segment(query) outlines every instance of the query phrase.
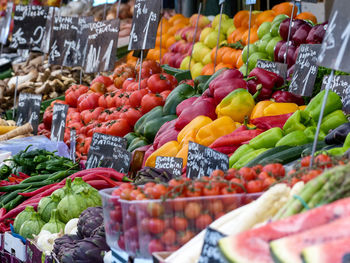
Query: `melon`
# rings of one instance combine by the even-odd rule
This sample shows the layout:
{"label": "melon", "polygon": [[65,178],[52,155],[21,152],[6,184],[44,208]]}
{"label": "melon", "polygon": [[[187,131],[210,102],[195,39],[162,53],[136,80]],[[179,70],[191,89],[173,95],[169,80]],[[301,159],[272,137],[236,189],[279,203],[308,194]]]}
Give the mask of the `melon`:
{"label": "melon", "polygon": [[335,263],[350,262],[349,257],[350,259],[350,238],[345,238],[339,240],[328,242],[321,244],[310,246],[306,248],[302,251],[302,256],[305,263]]}
{"label": "melon", "polygon": [[225,256],[229,262],[250,263],[268,263],[273,262],[270,252],[269,242],[291,235],[296,234],[309,229],[326,224],[342,217],[350,216],[350,198],[346,198],[311,210],[307,212],[289,217],[282,220],[276,221],[263,226],[234,235],[223,238],[219,242],[219,246],[221,251]]}
{"label": "melon", "polygon": [[331,223],[316,227],[309,230],[273,241],[270,244],[271,252],[276,260],[277,262],[286,263],[302,263],[301,253],[303,249],[311,245],[317,244],[321,244],[325,242],[345,238],[350,237],[350,216],[333,221],[332,223]]}

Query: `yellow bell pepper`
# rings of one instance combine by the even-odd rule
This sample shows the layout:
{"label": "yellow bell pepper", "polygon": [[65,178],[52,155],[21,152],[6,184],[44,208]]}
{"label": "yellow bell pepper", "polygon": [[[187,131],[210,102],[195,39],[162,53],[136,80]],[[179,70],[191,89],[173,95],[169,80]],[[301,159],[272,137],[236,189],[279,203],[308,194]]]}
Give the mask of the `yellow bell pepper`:
{"label": "yellow bell pepper", "polygon": [[291,113],[293,113],[299,109],[298,105],[294,103],[273,103],[265,108],[264,111],[264,116],[270,116],[281,115]]}
{"label": "yellow bell pepper", "polygon": [[[232,132],[237,128],[237,123],[233,121],[230,117],[226,116],[223,116],[202,127],[198,132],[196,136],[196,140],[195,142],[205,146],[209,146],[212,143],[218,138],[231,133]],[[240,125],[239,122],[238,125]]]}
{"label": "yellow bell pepper", "polygon": [[185,135],[185,136],[180,143],[180,147],[184,147],[182,146],[189,143],[189,141],[196,142],[196,135],[198,131],[195,129],[191,130]]}
{"label": "yellow bell pepper", "polygon": [[196,134],[198,130],[204,126],[212,122],[211,118],[210,118],[206,116],[199,116],[195,118],[188,124],[182,129],[178,135],[177,139],[179,143],[181,143],[183,139],[187,136],[187,134],[193,131],[195,131]]}
{"label": "yellow bell pepper", "polygon": [[268,100],[266,101],[261,101],[257,103],[253,109],[252,113],[251,114],[250,119],[254,119],[256,118],[263,117],[264,115],[264,109],[275,102]]}
{"label": "yellow bell pepper", "polygon": [[216,110],[216,114],[220,117],[225,116],[229,116],[233,121],[243,123],[246,117],[249,117],[255,105],[254,97],[245,89],[236,89],[228,95],[217,105]]}
{"label": "yellow bell pepper", "polygon": [[186,167],[187,163],[188,153],[188,149],[189,143],[185,143],[177,154],[176,157],[178,158],[182,158],[183,160],[183,167]]}
{"label": "yellow bell pepper", "polygon": [[299,106],[299,110],[306,110],[304,109],[308,106],[306,105],[301,105],[303,106]]}
{"label": "yellow bell pepper", "polygon": [[155,165],[156,157],[158,156],[175,157],[179,151],[180,150],[180,146],[178,142],[176,141],[170,141],[166,143],[159,148],[148,157],[145,163],[145,166],[152,167],[156,166]]}

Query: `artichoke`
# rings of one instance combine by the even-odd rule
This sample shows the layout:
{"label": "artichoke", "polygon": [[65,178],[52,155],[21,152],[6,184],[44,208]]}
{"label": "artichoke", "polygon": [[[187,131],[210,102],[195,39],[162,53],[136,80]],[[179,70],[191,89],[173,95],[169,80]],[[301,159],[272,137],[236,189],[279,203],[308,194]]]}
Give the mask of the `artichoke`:
{"label": "artichoke", "polygon": [[105,230],[104,225],[101,225],[101,226],[95,229],[91,235],[93,237],[99,236],[105,238]]}
{"label": "artichoke", "polygon": [[81,213],[78,223],[77,228],[78,226],[78,235],[82,238],[87,237],[91,237],[94,230],[103,225],[103,211],[102,207],[89,207]]}
{"label": "artichoke", "polygon": [[31,206],[27,206],[22,212],[17,215],[14,221],[14,229],[15,233],[19,233],[21,227],[24,222],[30,219],[33,213],[35,213],[35,211],[33,207]]}
{"label": "artichoke", "polygon": [[54,244],[53,251],[57,256],[57,257],[60,261],[62,256],[63,255],[68,251],[75,246],[75,242],[79,240],[79,237],[76,235],[64,235],[61,237],[56,239]]}

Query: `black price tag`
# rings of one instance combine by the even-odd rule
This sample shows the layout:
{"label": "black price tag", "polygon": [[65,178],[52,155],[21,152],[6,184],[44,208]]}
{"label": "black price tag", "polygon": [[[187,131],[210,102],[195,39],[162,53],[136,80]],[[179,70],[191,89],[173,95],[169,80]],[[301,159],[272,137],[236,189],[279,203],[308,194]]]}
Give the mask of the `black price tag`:
{"label": "black price tag", "polygon": [[285,79],[287,75],[287,69],[288,71],[287,64],[272,61],[264,60],[260,60],[260,58],[257,62],[257,67],[260,68],[264,69],[271,72],[275,73],[279,75]]}
{"label": "black price tag", "polygon": [[115,19],[113,20],[95,22],[90,24],[89,34],[86,52],[86,57],[84,65],[84,69],[86,73],[103,72],[109,71],[113,69],[115,63],[117,50],[117,46],[120,24],[120,19]]}
{"label": "black price tag", "polygon": [[7,2],[6,13],[5,17],[3,21],[1,29],[0,42],[1,43],[4,45],[6,44],[10,29],[11,20],[12,16],[13,4],[12,2]]}
{"label": "black price tag", "polygon": [[74,163],[76,159],[76,131],[74,128],[70,130],[70,158]]}
{"label": "black price tag", "polygon": [[229,169],[229,159],[227,155],[219,152],[212,149],[196,143],[190,141],[189,144],[187,166],[186,172],[186,176],[193,179],[195,178],[199,178],[203,176],[208,176],[215,170],[219,169],[225,171]]}
{"label": "black price tag", "polygon": [[301,44],[300,47],[291,83],[289,87],[289,91],[295,94],[303,96],[312,96],[313,89],[317,74],[318,70],[317,61],[317,57],[319,53],[321,48],[321,44]]}
{"label": "black price tag", "polygon": [[335,0],[333,4],[331,15],[329,21],[325,35],[323,40],[321,50],[318,59],[318,65],[337,70],[348,72],[350,72],[350,52],[349,54],[350,46],[350,19],[348,10],[349,10],[349,0]]}
{"label": "black price tag", "polygon": [[64,137],[65,130],[66,124],[66,119],[69,106],[65,104],[63,104],[55,103],[53,109],[52,126],[50,139],[53,141],[63,141]]}
{"label": "black price tag", "polygon": [[183,160],[182,158],[170,157],[162,156],[158,156],[156,157],[155,168],[164,169],[170,172],[175,177],[182,176]]}
{"label": "black price tag", "polygon": [[23,125],[28,122],[32,125],[33,129],[33,133],[36,134],[38,129],[39,121],[40,109],[42,97],[42,95],[37,95],[26,93],[20,93],[19,97],[17,113],[17,118],[16,125],[19,126]]}
{"label": "black price tag", "polygon": [[112,154],[112,156],[108,156],[103,153],[89,150],[86,166],[87,169],[99,167],[105,167],[112,168],[119,172],[124,173],[128,173],[130,168],[131,158],[131,153],[124,149],[117,146],[115,150]]}
{"label": "black price tag", "polygon": [[154,49],[156,40],[158,26],[160,19],[161,4],[161,0],[154,0],[150,1],[140,0],[135,1],[132,26],[131,30],[129,43],[128,50],[137,50]]}
{"label": "black price tag", "polygon": [[[343,105],[343,109],[348,115],[350,112],[350,76],[346,75],[336,75],[338,76],[334,76],[331,84],[330,89],[331,90],[337,93],[341,98]],[[328,74],[328,76],[324,76],[322,84],[322,90],[326,88],[328,82],[329,76]]]}
{"label": "black price tag", "polygon": [[227,263],[227,261],[221,253],[219,248],[218,245],[218,241],[224,237],[226,237],[227,236],[218,231],[209,227],[207,227],[205,235],[201,253],[198,263]]}
{"label": "black price tag", "polygon": [[40,51],[41,47],[41,42],[43,38],[45,29],[46,21],[49,9],[49,7],[28,5],[27,6],[21,5],[16,5],[15,9],[14,20],[14,28],[12,37],[12,41],[10,47],[15,49],[24,48],[22,49],[28,48],[36,51]]}

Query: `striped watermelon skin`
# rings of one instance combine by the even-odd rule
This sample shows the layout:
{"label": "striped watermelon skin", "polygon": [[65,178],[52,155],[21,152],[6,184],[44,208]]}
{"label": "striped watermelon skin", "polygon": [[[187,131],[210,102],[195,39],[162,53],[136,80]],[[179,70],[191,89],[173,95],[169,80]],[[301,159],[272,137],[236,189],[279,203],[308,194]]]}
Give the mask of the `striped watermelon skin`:
{"label": "striped watermelon skin", "polygon": [[324,243],[328,241],[332,241],[350,237],[350,216],[347,216],[324,225],[293,235],[276,240],[270,243],[271,251],[273,255],[277,262],[286,263],[302,263],[301,252],[307,247],[311,245]]}
{"label": "striped watermelon skin", "polygon": [[350,262],[350,237],[334,241],[321,244],[315,245],[305,248],[302,252],[302,257],[305,263],[339,263]]}
{"label": "striped watermelon skin", "polygon": [[342,217],[350,216],[350,198],[346,198],[327,205],[322,206],[311,210],[307,212],[289,217],[282,220],[276,221],[266,225],[234,235],[223,238],[219,242],[219,246],[221,251],[225,256],[229,262],[240,263],[270,263],[274,262],[270,252],[270,248],[269,243],[274,240],[282,238],[291,235],[296,234],[309,229],[326,224]]}

